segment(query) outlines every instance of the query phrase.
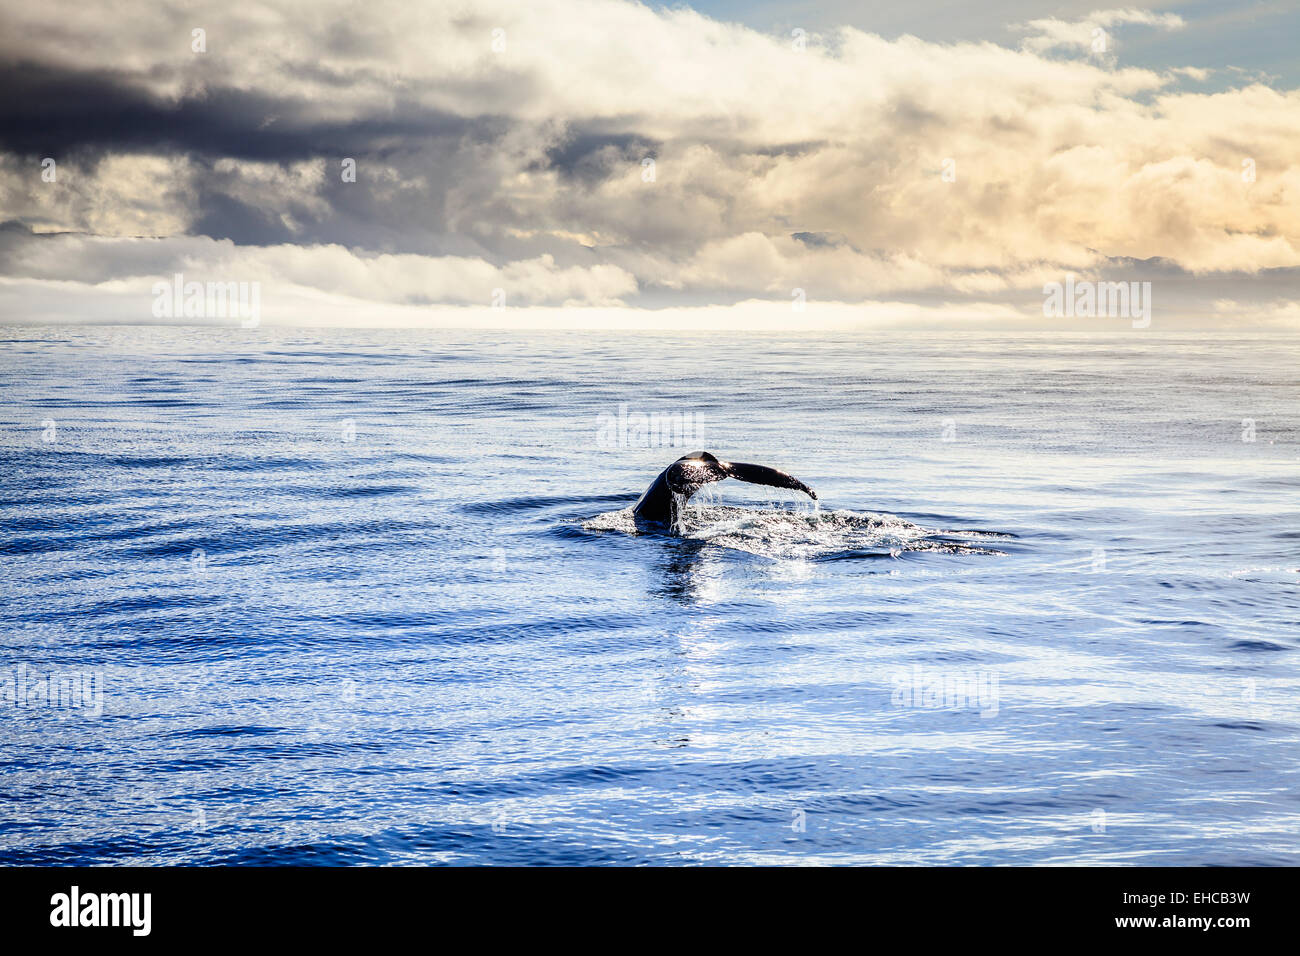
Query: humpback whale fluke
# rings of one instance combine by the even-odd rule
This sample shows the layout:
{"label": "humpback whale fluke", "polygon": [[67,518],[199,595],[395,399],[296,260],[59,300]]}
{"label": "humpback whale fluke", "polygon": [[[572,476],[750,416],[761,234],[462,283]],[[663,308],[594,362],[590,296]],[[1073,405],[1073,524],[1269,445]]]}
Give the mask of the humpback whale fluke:
{"label": "humpback whale fluke", "polygon": [[659,522],[675,524],[678,518],[679,500],[682,504],[705,484],[720,481],[730,477],[745,482],[802,491],[816,501],[817,495],[810,487],[788,474],[766,466],[737,462],[726,462],[707,452],[700,451],[691,453],[677,460],[657,476],[633,507],[633,517],[638,522]]}

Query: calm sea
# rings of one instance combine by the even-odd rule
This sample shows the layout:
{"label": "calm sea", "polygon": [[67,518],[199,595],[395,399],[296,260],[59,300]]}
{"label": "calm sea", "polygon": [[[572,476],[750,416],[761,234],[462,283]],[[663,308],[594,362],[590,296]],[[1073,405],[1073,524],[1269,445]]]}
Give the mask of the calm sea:
{"label": "calm sea", "polygon": [[[1262,335],[1074,334],[628,335],[148,328],[0,329],[0,863],[466,864],[471,863],[1298,864],[1300,850],[1300,339]],[[725,482],[697,499],[683,536],[635,535],[622,512],[668,462],[694,449],[786,469],[819,491],[820,509],[790,493]]]}

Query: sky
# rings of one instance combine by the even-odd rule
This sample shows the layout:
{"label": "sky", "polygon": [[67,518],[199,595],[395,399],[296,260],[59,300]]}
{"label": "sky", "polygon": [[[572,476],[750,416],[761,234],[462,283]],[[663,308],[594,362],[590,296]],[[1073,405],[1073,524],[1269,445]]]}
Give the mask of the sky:
{"label": "sky", "polygon": [[0,0],[0,323],[185,321],[159,312],[161,282],[252,283],[264,324],[634,329],[1128,325],[1128,316],[1044,316],[1050,283],[1151,282],[1152,328],[1300,329],[1300,5],[1277,2],[1156,2],[1142,7],[923,0],[901,4],[703,0],[695,6],[603,0],[198,3],[120,2],[108,5]]}

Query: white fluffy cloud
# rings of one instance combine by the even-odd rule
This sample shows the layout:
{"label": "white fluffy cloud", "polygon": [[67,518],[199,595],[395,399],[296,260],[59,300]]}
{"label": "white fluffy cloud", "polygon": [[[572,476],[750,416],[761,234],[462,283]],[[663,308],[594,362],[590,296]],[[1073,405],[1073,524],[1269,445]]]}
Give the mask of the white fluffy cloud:
{"label": "white fluffy cloud", "polygon": [[637,288],[633,275],[613,265],[560,268],[549,255],[496,266],[476,257],[364,254],[338,246],[245,246],[206,237],[182,237],[146,240],[62,234],[9,240],[7,254],[14,275],[55,282],[107,283],[117,279],[166,280],[179,273],[196,282],[258,282],[269,291],[307,289],[333,296],[380,303],[424,305],[443,303],[459,305],[490,304],[495,300],[520,305],[618,305]]}
{"label": "white fluffy cloud", "polygon": [[1110,52],[1111,40],[1110,32],[1117,26],[1139,25],[1167,30],[1177,30],[1185,27],[1185,22],[1179,15],[1171,13],[1159,14],[1148,10],[1135,8],[1122,8],[1095,11],[1081,20],[1067,21],[1055,18],[1034,19],[1015,28],[1029,34],[1022,42],[1023,49],[1037,53],[1045,53],[1056,49],[1078,50],[1097,53]]}

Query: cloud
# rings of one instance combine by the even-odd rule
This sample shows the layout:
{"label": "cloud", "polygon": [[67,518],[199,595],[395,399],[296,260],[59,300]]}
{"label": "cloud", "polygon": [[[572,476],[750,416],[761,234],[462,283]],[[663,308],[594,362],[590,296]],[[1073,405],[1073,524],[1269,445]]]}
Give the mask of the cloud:
{"label": "cloud", "polygon": [[521,305],[617,305],[637,288],[635,276],[611,264],[562,268],[548,255],[497,266],[478,258],[400,254],[364,254],[336,245],[300,245],[246,246],[207,237],[178,237],[147,240],[62,234],[41,236],[12,228],[0,231],[0,247],[8,276],[97,285],[121,278],[164,280],[179,272],[198,282],[258,282],[272,292],[277,288],[309,290],[329,295],[379,303],[423,305],[492,303],[494,298]]}
{"label": "cloud", "polygon": [[1218,299],[1213,302],[1214,312],[1224,320],[1225,324],[1255,327],[1262,326],[1291,331],[1300,331],[1300,301],[1290,300],[1258,301],[1238,301],[1230,299]]}
{"label": "cloud", "polygon": [[[0,217],[27,227],[10,237],[9,278],[88,284],[163,273],[180,265],[395,308],[481,305],[494,287],[537,307],[731,306],[758,297],[788,305],[795,287],[817,302],[986,301],[1015,310],[1047,279],[1158,257],[1185,276],[1248,276],[1300,266],[1300,92],[1254,83],[1208,95],[1186,89],[1204,76],[1196,64],[1160,73],[1093,57],[1063,59],[1050,55],[1092,41],[1091,27],[1179,29],[1179,16],[1129,8],[1099,11],[1079,21],[1031,20],[1019,49],[988,43],[944,44],[838,29],[797,50],[786,35],[770,36],[685,9],[658,10],[622,0],[554,0],[368,4],[362,17],[350,2],[282,0],[262,5],[120,3],[112,12],[54,0],[35,8],[5,1],[11,26],[0,39],[0,78],[13,93],[0,102]],[[79,233],[60,267],[33,231]],[[41,179],[44,157],[57,161],[57,182]],[[205,29],[206,52],[192,52],[192,30]],[[343,178],[344,161],[355,160],[355,182]]]}
{"label": "cloud", "polygon": [[[758,299],[731,304],[650,309],[611,305],[576,308],[571,305],[495,308],[485,305],[432,307],[322,293],[312,288],[283,284],[260,290],[260,324],[277,327],[316,326],[410,328],[474,328],[611,330],[740,331],[797,331],[911,327],[950,328],[972,323],[998,323],[1011,328],[1029,328],[1041,322],[1040,314],[1008,305],[989,303],[940,303],[928,305],[903,301],[813,302],[797,313],[790,303]],[[22,315],[25,323],[92,324],[159,324],[172,321],[153,317],[154,279],[134,278],[90,283],[0,277],[0,311]],[[201,317],[182,320],[185,324],[233,329],[239,325],[238,317]]]}
{"label": "cloud", "polygon": [[1014,31],[1029,33],[1022,41],[1022,49],[1038,54],[1060,49],[1076,49],[1101,54],[1108,52],[1110,47],[1109,30],[1122,25],[1141,25],[1169,31],[1182,29],[1186,24],[1180,16],[1172,13],[1158,14],[1144,9],[1125,8],[1094,11],[1079,21],[1066,21],[1055,18],[1037,19],[1013,26]]}

